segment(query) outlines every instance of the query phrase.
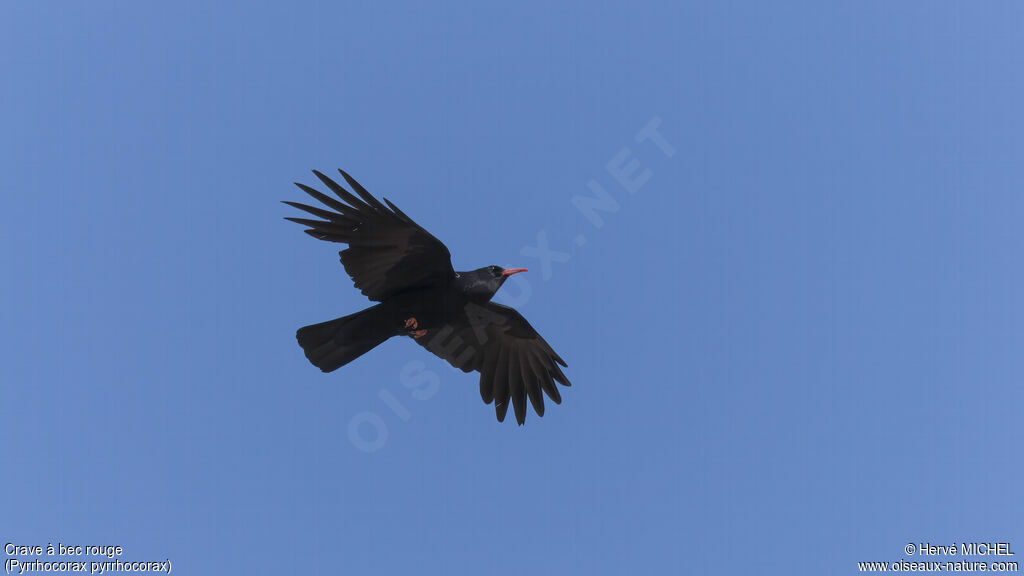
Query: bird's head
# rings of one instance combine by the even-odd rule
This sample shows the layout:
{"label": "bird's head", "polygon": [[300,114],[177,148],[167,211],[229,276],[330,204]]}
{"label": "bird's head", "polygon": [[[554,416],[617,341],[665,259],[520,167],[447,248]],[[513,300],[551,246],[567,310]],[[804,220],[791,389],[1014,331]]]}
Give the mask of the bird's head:
{"label": "bird's head", "polygon": [[514,274],[528,271],[522,268],[503,268],[499,266],[493,265],[466,272],[460,273],[460,279],[467,294],[473,297],[489,300],[509,277]]}

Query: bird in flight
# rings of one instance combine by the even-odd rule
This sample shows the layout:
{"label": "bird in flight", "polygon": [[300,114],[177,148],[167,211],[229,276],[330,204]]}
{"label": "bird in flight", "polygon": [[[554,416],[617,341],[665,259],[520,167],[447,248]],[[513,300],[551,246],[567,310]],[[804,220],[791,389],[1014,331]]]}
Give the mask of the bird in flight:
{"label": "bird in flight", "polygon": [[558,405],[562,399],[556,384],[571,385],[559,366],[568,365],[516,310],[490,301],[508,277],[527,270],[489,265],[472,271],[454,271],[447,247],[385,198],[382,204],[344,171],[338,170],[355,194],[314,169],[314,174],[338,199],[297,182],[297,186],[330,210],[290,201],[283,202],[319,218],[285,218],[307,227],[305,232],[317,239],[349,245],[339,253],[341,263],[359,291],[376,304],[357,313],[298,329],[296,337],[310,363],[327,373],[342,367],[392,337],[405,335],[463,372],[478,371],[481,397],[486,404],[494,403],[498,422],[504,421],[510,402],[519,426],[525,422],[527,398],[539,417],[545,413],[543,394]]}

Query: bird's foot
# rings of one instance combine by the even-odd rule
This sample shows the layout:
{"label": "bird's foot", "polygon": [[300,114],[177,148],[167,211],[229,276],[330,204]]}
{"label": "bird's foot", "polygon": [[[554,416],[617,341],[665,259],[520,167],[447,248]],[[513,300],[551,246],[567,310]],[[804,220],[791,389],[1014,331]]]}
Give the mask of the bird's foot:
{"label": "bird's foot", "polygon": [[405,321],[405,328],[417,329],[418,327],[418,322],[415,317],[411,317]]}
{"label": "bird's foot", "polygon": [[419,330],[415,330],[411,332],[411,334],[414,339],[418,339],[426,335],[427,331],[426,329],[421,329]]}

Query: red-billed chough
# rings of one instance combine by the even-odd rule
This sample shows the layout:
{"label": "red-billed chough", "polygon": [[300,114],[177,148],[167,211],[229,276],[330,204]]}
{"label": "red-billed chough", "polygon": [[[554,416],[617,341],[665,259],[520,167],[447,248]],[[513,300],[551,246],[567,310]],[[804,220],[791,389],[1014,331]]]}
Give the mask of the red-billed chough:
{"label": "red-billed chough", "polygon": [[340,261],[358,289],[376,304],[360,312],[297,330],[297,340],[309,360],[324,372],[331,372],[348,363],[395,335],[408,335],[430,351],[465,372],[480,371],[480,393],[485,403],[494,402],[498,421],[504,421],[510,400],[518,423],[525,422],[527,398],[539,417],[545,413],[542,391],[558,405],[562,400],[556,384],[571,385],[559,367],[568,366],[516,310],[489,301],[509,276],[526,270],[489,266],[466,272],[454,271],[447,247],[386,199],[381,203],[344,171],[339,170],[355,195],[315,169],[314,173],[341,201],[302,184],[295,184],[330,210],[288,201],[284,202],[321,219],[286,218],[308,227],[305,232],[317,239],[349,245],[340,252]]}

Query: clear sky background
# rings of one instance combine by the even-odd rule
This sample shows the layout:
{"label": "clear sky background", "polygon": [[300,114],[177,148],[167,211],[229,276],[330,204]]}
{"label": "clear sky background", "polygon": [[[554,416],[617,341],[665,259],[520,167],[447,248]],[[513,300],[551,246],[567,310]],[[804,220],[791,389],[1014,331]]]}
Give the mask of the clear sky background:
{"label": "clear sky background", "polygon": [[[2,356],[0,364],[0,540],[23,544],[121,544],[125,560],[170,560],[179,574],[851,574],[859,561],[904,559],[907,542],[1007,541],[1024,553],[1024,418],[1024,268],[1024,8],[1017,2],[803,2],[759,2],[481,5],[204,2],[7,2],[0,17]],[[309,365],[293,338],[296,328],[367,307],[336,260],[339,246],[315,241],[281,218],[296,212],[278,202],[305,198],[292,182],[316,183],[310,171],[340,168],[394,202],[448,245],[458,270],[492,264],[531,268],[501,290],[570,364],[564,402],[518,427],[480,402],[476,375],[462,374],[406,339],[391,341],[329,376]],[[573,204],[593,180],[613,199],[596,224]],[[650,178],[632,195],[606,169],[620,154]],[[652,120],[672,150],[635,136]],[[540,236],[558,257],[546,267],[535,255]]]}

